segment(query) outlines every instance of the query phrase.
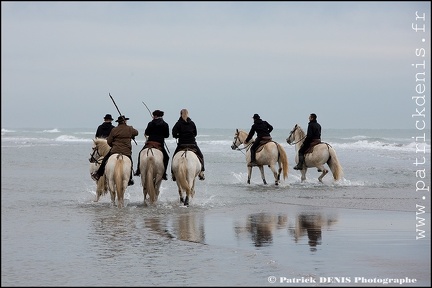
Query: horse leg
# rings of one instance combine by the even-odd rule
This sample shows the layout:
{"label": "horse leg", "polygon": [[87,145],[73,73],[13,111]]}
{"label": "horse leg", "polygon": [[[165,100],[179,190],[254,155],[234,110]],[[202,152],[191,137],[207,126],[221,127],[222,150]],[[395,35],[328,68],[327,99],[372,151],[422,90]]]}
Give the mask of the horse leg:
{"label": "horse leg", "polygon": [[301,171],[301,182],[304,182],[306,179],[306,174],[307,168],[303,168]]}
{"label": "horse leg", "polygon": [[251,177],[252,171],[252,167],[248,167],[248,173],[247,184],[250,184]]}
{"label": "horse leg", "polygon": [[275,180],[275,185],[278,185],[279,183],[280,173],[281,169],[279,169],[279,174],[278,172],[275,168],[274,165],[268,165],[271,170],[273,173]]}
{"label": "horse leg", "polygon": [[189,206],[189,197],[187,194],[184,201],[184,206]]}
{"label": "horse leg", "polygon": [[260,170],[261,176],[262,179],[264,184],[267,185],[266,179],[265,178],[264,169],[262,165],[257,167],[260,169],[258,170]]}
{"label": "horse leg", "polygon": [[178,191],[180,199],[180,202],[183,203],[184,203],[184,199],[182,195],[182,191],[180,187],[179,186]]}
{"label": "horse leg", "polygon": [[321,182],[322,184],[323,181],[322,180],[324,176],[328,173],[328,170],[324,168],[322,170],[322,174],[320,175],[318,179],[320,183]]}

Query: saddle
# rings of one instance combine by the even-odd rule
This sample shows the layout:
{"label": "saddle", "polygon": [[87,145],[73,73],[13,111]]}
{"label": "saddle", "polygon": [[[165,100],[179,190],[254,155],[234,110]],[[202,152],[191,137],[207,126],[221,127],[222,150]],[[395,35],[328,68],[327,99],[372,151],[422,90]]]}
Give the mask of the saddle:
{"label": "saddle", "polygon": [[147,141],[145,144],[143,149],[148,148],[153,148],[163,151],[163,147],[162,146],[159,142],[151,141]]}
{"label": "saddle", "polygon": [[183,151],[190,151],[196,154],[201,163],[203,162],[203,159],[197,154],[197,150],[195,145],[193,144],[183,144],[179,145],[179,147],[178,152]]}
{"label": "saddle", "polygon": [[272,137],[262,137],[256,150],[256,152],[258,152],[263,149],[263,146],[268,143],[271,142],[272,142]]}
{"label": "saddle", "polygon": [[313,152],[313,148],[317,145],[325,142],[321,142],[321,140],[319,139],[313,139],[309,146],[306,150],[304,154],[312,153]]}

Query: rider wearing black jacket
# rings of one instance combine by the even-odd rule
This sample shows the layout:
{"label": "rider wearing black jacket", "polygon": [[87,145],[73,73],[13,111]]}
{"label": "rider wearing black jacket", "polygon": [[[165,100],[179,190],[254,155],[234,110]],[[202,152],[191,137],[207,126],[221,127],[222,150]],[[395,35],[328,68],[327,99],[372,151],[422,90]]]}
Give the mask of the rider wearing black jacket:
{"label": "rider wearing black jacket", "polygon": [[147,127],[144,132],[145,136],[148,136],[146,143],[138,155],[138,163],[136,171],[134,175],[139,177],[140,173],[140,154],[142,150],[148,147],[147,144],[149,144],[149,146],[151,142],[156,142],[160,144],[160,149],[163,153],[164,173],[162,179],[167,180],[166,170],[168,165],[169,160],[169,156],[165,148],[165,138],[169,138],[169,125],[163,120],[164,112],[160,110],[156,110],[152,112],[153,120],[148,123]]}
{"label": "rider wearing black jacket", "polygon": [[[199,180],[205,180],[204,171],[205,171],[204,164],[204,158],[202,153],[196,142],[197,130],[195,123],[189,117],[188,110],[183,108],[180,112],[180,116],[178,120],[172,129],[172,133],[173,137],[178,139],[177,146],[175,151],[173,155],[174,155],[180,150],[185,147],[190,147],[194,149],[201,163],[201,171],[199,175]],[[174,174],[173,176],[173,181],[175,181]]]}
{"label": "rider wearing black jacket", "polygon": [[245,140],[244,144],[248,143],[252,138],[254,136],[255,132],[257,133],[257,137],[254,142],[251,148],[251,162],[247,165],[250,166],[257,166],[255,153],[262,140],[271,140],[270,132],[274,129],[273,128],[267,121],[262,120],[258,114],[254,114],[253,116],[254,122],[246,139]]}
{"label": "rider wearing black jacket", "polygon": [[319,123],[317,121],[317,115],[313,113],[309,115],[309,121],[307,130],[307,134],[305,139],[301,147],[298,152],[298,155],[299,159],[298,164],[293,168],[296,170],[301,170],[303,169],[304,161],[304,154],[310,146],[310,145],[313,141],[314,140],[320,140],[321,136],[321,127]]}

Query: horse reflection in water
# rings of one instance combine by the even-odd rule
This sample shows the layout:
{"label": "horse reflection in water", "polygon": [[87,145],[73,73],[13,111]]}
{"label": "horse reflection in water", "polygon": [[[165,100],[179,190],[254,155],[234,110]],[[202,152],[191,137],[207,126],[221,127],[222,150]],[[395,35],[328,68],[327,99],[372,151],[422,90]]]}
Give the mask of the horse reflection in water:
{"label": "horse reflection in water", "polygon": [[315,214],[301,213],[296,217],[295,226],[289,228],[290,233],[294,238],[296,244],[306,233],[308,238],[308,242],[311,251],[316,251],[318,245],[321,245],[322,241],[322,227],[330,226],[337,222],[337,220],[333,218],[329,218],[325,219],[322,214]]}
{"label": "horse reflection in water", "polygon": [[146,219],[146,226],[152,230],[159,235],[172,239],[176,239],[189,242],[200,243],[205,244],[204,216],[195,212],[187,211],[185,213],[179,214],[174,214],[170,216],[170,219],[163,218],[163,223],[160,217],[155,217]]}
{"label": "horse reflection in water", "polygon": [[256,213],[248,216],[247,222],[245,227],[236,226],[235,230],[237,237],[243,232],[249,233],[255,247],[267,246],[273,243],[273,234],[275,230],[284,229],[287,225],[287,219],[288,219],[286,215],[274,215],[267,213]]}

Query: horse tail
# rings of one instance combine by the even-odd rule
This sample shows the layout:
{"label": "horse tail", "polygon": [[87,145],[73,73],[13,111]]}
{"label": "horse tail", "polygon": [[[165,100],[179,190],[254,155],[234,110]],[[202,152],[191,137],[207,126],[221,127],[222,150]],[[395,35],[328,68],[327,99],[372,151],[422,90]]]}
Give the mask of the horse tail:
{"label": "horse tail", "polygon": [[328,161],[327,162],[327,163],[331,170],[334,178],[334,180],[338,181],[338,180],[342,179],[343,175],[343,171],[342,166],[341,166],[335,151],[332,147],[329,146],[329,152],[330,156]]}
{"label": "horse tail", "polygon": [[151,203],[155,202],[156,193],[155,186],[154,171],[155,165],[155,161],[153,157],[149,157],[147,163],[146,161],[147,168],[146,166],[146,171],[145,180],[146,190],[149,195]]}
{"label": "horse tail", "polygon": [[176,177],[179,184],[186,193],[188,196],[191,190],[190,184],[188,181],[188,171],[187,162],[185,158],[183,157],[182,156],[179,160],[178,172],[178,176]]}
{"label": "horse tail", "polygon": [[277,143],[276,142],[279,154],[279,162],[282,166],[283,172],[283,176],[284,180],[287,178],[288,174],[289,167],[288,166],[288,158],[285,150],[281,144]]}
{"label": "horse tail", "polygon": [[117,194],[117,198],[118,200],[123,199],[124,187],[124,164],[123,155],[119,154],[117,157],[115,166],[114,171],[114,181],[116,188]]}

